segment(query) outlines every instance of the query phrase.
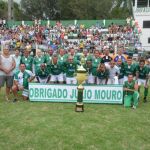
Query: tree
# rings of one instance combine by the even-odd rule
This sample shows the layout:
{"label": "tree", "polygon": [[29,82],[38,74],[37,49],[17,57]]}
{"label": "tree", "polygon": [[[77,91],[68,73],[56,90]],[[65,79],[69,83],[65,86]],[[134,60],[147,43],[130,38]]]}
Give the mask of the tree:
{"label": "tree", "polygon": [[22,0],[21,3],[22,8],[25,15],[29,17],[27,18],[31,19],[29,20],[37,18],[44,19],[54,19],[55,17],[56,11],[57,13],[56,7],[57,3],[56,5],[56,0]]}

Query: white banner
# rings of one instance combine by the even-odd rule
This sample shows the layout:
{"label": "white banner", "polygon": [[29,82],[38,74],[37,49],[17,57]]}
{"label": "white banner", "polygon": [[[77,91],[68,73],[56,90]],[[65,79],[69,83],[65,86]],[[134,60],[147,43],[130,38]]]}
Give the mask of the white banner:
{"label": "white banner", "polygon": [[[78,93],[77,89],[77,85],[62,85],[56,84],[58,85],[48,84],[30,83],[29,86],[29,95],[30,101],[40,101],[59,102],[77,102],[77,97]],[[90,86],[86,85],[84,86],[83,101],[86,103],[107,103],[118,104],[122,104],[123,98],[123,86],[121,85],[100,85]]]}

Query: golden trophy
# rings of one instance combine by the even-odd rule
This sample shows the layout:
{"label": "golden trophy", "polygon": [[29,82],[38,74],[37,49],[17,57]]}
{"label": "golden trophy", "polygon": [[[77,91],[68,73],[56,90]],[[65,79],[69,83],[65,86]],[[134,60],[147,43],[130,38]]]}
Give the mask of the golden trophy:
{"label": "golden trophy", "polygon": [[77,101],[75,109],[76,112],[83,112],[84,111],[83,96],[83,91],[84,89],[83,84],[87,78],[87,73],[86,69],[82,66],[80,66],[77,70],[77,74],[76,78],[78,82],[78,88],[77,86],[78,94]]}

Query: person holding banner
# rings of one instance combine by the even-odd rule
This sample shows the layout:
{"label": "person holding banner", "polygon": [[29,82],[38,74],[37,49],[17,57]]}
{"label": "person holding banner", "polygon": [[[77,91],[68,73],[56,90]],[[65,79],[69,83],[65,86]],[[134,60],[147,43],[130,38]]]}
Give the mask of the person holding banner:
{"label": "person holding banner", "polygon": [[139,91],[140,93],[140,88],[143,83],[144,86],[144,102],[147,102],[148,88],[148,80],[149,70],[147,66],[145,64],[145,60],[143,59],[141,59],[139,64],[136,68],[136,78],[138,82],[139,87]]}
{"label": "person holding banner", "polygon": [[14,98],[13,102],[16,102],[18,98],[18,94],[17,93],[18,91],[22,91],[23,100],[27,100],[29,96],[28,86],[29,82],[32,82],[30,81],[34,80],[35,76],[30,70],[26,70],[26,65],[22,63],[20,65],[20,70],[15,73],[14,78],[14,83],[12,89],[13,95],[14,93]]}
{"label": "person holding banner", "polygon": [[48,71],[47,67],[44,63],[40,65],[40,67],[36,72],[36,78],[39,84],[40,83],[48,83],[50,79],[49,71]]}
{"label": "person holding banner", "polygon": [[128,77],[128,81],[125,81],[123,88],[124,86],[124,105],[125,107],[129,107],[134,106],[131,108],[136,109],[137,105],[138,107],[139,96],[138,89],[138,85],[134,79],[133,81],[133,74],[129,74]]}
{"label": "person holding banner", "polygon": [[106,68],[105,64],[101,63],[98,67],[97,72],[97,82],[96,80],[97,85],[102,84],[107,84],[109,75],[109,72]]}

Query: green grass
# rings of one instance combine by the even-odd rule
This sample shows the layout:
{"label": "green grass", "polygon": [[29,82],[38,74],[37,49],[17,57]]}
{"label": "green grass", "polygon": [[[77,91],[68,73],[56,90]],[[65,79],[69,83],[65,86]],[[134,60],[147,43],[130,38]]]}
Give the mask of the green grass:
{"label": "green grass", "polygon": [[10,103],[4,101],[4,89],[0,93],[0,150],[150,150],[150,101],[144,104],[141,100],[139,106],[136,110],[130,109],[126,109],[121,105],[114,105],[92,104],[85,104],[85,113],[76,113],[74,110],[76,104],[70,103],[38,103],[24,102]]}

